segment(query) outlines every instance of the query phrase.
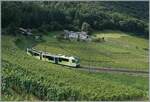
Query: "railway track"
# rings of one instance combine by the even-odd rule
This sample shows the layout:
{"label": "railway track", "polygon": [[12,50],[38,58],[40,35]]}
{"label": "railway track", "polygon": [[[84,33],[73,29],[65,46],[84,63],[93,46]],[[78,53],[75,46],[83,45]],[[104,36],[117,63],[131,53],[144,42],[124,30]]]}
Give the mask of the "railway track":
{"label": "railway track", "polygon": [[[85,70],[91,72],[108,72],[113,73],[111,72],[122,73],[134,74],[138,74],[147,75],[150,73],[148,71],[134,70],[125,69],[121,68],[120,69],[118,68],[106,68],[98,67],[90,66],[90,69],[89,66],[81,66],[76,69],[78,69]],[[70,51],[65,49],[59,44],[58,44],[60,48],[68,52],[70,52]]]}
{"label": "railway track", "polygon": [[147,75],[150,73],[148,71],[134,70],[123,69],[109,68],[105,68],[99,67],[101,68],[95,67],[90,67],[90,68],[87,66],[81,66],[78,68],[77,69],[85,70],[91,72],[111,72],[122,73],[135,74],[142,74]]}

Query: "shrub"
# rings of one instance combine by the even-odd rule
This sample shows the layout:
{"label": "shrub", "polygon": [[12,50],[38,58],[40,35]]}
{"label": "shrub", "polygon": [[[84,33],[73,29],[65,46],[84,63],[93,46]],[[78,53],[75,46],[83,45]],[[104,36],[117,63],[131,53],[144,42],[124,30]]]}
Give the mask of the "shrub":
{"label": "shrub", "polygon": [[96,42],[105,42],[105,41],[104,37],[100,38],[95,38],[91,41]]}

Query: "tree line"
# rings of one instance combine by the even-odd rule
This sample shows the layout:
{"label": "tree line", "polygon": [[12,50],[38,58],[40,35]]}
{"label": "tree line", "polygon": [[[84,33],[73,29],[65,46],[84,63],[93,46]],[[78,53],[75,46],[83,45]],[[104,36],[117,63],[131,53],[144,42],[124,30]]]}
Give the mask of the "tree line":
{"label": "tree line", "polygon": [[[123,3],[115,2],[101,2],[103,1],[97,2],[99,1],[91,2],[59,2],[52,2],[48,1],[40,2],[29,2],[25,1],[19,2],[20,1],[13,2],[15,1],[9,2],[3,1],[2,4],[2,15],[2,30],[6,29],[6,31],[15,33],[14,31],[19,27],[37,29],[40,31],[45,32],[53,30],[60,30],[67,29],[76,31],[80,31],[81,30],[81,26],[85,23],[91,27],[91,30],[104,30],[109,29],[114,30],[118,30],[135,33],[141,35],[148,38],[149,33],[148,24],[148,17],[147,19],[145,15],[147,15],[148,11],[148,2],[141,3],[141,2],[134,3],[132,2],[121,2]],[[133,8],[135,4],[137,4],[139,8],[137,9]],[[121,8],[122,12],[119,12]]]}

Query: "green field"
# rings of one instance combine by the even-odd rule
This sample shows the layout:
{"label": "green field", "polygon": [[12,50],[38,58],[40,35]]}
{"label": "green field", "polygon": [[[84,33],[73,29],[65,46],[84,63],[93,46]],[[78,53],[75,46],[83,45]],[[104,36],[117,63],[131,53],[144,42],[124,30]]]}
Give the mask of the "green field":
{"label": "green field", "polygon": [[[33,44],[35,48],[40,50],[47,51],[54,54],[60,54],[71,55],[80,57],[81,65],[85,65],[89,64],[93,66],[104,67],[123,68],[127,68],[131,70],[148,70],[148,51],[142,48],[148,48],[148,40],[142,38],[134,37],[129,35],[117,37],[107,37],[106,41],[102,43],[88,42],[62,41],[60,42],[53,36],[61,32],[51,32],[46,36],[44,36],[44,41],[35,41],[33,38],[20,36],[16,36],[16,37],[8,35],[2,36],[2,96],[2,100],[148,100],[148,77],[138,76],[133,76],[124,74],[106,73],[90,73],[67,67],[46,62],[39,60],[27,55],[25,51],[26,47],[31,47]],[[101,32],[97,32],[94,34],[101,34]],[[117,31],[115,36],[119,35]],[[24,92],[20,95],[19,92]]]}
{"label": "green field", "polygon": [[[70,41],[72,42],[66,41],[61,41],[61,42],[55,39],[53,33],[49,33],[49,37],[45,37],[45,42],[41,43],[34,47],[37,49],[49,52],[55,54],[61,54],[73,56],[77,56],[79,57],[81,61],[81,65],[89,65],[99,67],[105,67],[110,68],[108,67],[115,68],[121,68],[133,70],[148,70],[148,50],[144,50],[147,49],[148,49],[148,40],[141,38],[135,37],[122,32],[116,31],[106,31],[102,32],[95,32],[96,37],[104,37],[106,41],[101,43],[89,42],[82,42]],[[54,34],[58,34],[61,32],[55,32]]]}

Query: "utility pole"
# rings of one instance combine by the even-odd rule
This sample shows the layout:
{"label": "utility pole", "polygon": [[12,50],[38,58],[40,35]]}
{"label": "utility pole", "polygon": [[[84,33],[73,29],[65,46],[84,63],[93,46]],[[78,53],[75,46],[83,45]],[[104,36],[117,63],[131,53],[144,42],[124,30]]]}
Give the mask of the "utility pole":
{"label": "utility pole", "polygon": [[[44,46],[44,50],[45,52],[44,53],[46,54],[46,46]],[[46,57],[44,58],[45,60],[46,62]]]}
{"label": "utility pole", "polygon": [[90,54],[89,56],[89,74],[90,72]]}
{"label": "utility pole", "polygon": [[[89,72],[90,74],[90,70],[91,64],[90,66],[91,56],[89,52]],[[91,45],[86,44],[89,46],[90,46]],[[89,47],[89,48],[90,48],[91,47]],[[87,50],[88,52],[88,49]],[[89,49],[89,51],[90,51],[90,50]]]}

